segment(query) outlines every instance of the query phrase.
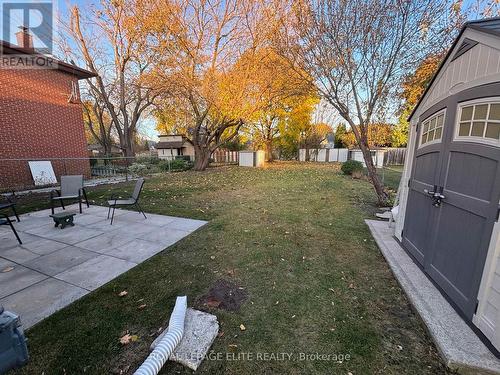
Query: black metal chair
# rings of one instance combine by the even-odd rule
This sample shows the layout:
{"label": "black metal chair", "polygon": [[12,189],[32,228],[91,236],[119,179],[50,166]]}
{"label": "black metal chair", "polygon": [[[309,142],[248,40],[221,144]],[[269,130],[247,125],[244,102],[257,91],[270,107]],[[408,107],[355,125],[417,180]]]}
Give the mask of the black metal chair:
{"label": "black metal chair", "polygon": [[63,209],[65,209],[64,200],[73,200],[77,199],[79,204],[79,212],[82,213],[82,194],[88,207],[89,205],[87,197],[86,192],[83,185],[83,175],[72,175],[70,176],[61,176],[61,185],[60,190],[54,190],[50,192],[51,211],[54,215],[54,202],[59,201]]}
{"label": "black metal chair", "polygon": [[9,225],[17,239],[20,245],[22,242],[8,215],[3,213],[0,213],[0,217],[4,217],[2,218],[0,218],[0,225]]}
{"label": "black metal chair", "polygon": [[114,217],[116,206],[136,206],[146,219],[147,219],[145,214],[138,201],[145,181],[144,178],[139,178],[136,183],[133,193],[131,197],[126,199],[118,199],[113,193],[108,202],[109,207],[108,214],[107,218],[109,219],[111,208],[113,208],[111,219],[111,225],[112,225]]}
{"label": "black metal chair", "polygon": [[7,202],[0,203],[0,210],[6,209],[10,208],[13,212],[17,220],[17,222],[20,222],[20,219],[17,212],[15,207],[17,199],[14,192],[12,192],[12,196],[10,197],[6,196]]}

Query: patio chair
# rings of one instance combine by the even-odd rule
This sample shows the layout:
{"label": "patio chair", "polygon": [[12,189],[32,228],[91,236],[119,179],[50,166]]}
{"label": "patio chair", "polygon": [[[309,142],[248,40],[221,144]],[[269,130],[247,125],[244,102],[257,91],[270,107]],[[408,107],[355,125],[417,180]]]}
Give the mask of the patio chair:
{"label": "patio chair", "polygon": [[59,201],[63,210],[65,209],[64,202],[66,200],[73,200],[77,199],[79,204],[79,212],[82,213],[82,194],[88,207],[89,205],[86,192],[83,186],[83,175],[70,175],[68,176],[61,176],[61,185],[60,190],[54,190],[50,192],[51,210],[52,214],[54,214],[54,202]]}
{"label": "patio chair", "polygon": [[0,225],[9,225],[17,239],[20,245],[22,242],[8,215],[3,213],[0,213],[0,217],[3,217],[1,218],[0,219]]}
{"label": "patio chair", "polygon": [[0,203],[0,210],[6,209],[10,208],[13,212],[17,220],[17,222],[20,222],[20,219],[16,210],[15,206],[17,202],[17,198],[14,192],[12,192],[12,196],[10,197],[6,196],[7,202],[4,202]]}
{"label": "patio chair", "polygon": [[139,178],[136,183],[133,193],[131,197],[126,199],[118,199],[113,193],[108,202],[109,207],[108,214],[107,218],[109,219],[111,208],[113,208],[111,219],[111,225],[112,225],[114,217],[116,206],[136,206],[146,219],[147,218],[143,210],[138,201],[145,181],[144,178]]}

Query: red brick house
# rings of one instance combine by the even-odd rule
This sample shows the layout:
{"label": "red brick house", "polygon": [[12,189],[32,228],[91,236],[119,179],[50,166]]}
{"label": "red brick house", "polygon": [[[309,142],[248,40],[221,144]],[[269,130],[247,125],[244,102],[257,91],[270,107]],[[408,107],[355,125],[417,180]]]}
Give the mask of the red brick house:
{"label": "red brick house", "polygon": [[[90,174],[89,160],[67,159],[71,158],[87,158],[88,154],[83,122],[82,107],[79,96],[78,80],[92,77],[93,73],[70,64],[55,60],[52,68],[16,68],[0,66],[0,190],[31,187],[33,183],[27,160],[51,160],[57,179],[62,174]],[[18,46],[0,40],[0,59],[10,59],[16,56],[27,57],[35,57],[41,61],[50,57],[36,53],[31,44],[31,38],[26,31],[20,31],[17,36]],[[58,158],[67,160],[54,160]]]}

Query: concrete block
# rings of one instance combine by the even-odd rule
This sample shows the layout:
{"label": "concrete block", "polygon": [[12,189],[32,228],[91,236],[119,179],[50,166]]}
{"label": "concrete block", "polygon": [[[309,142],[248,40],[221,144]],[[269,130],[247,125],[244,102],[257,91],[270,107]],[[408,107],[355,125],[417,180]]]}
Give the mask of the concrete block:
{"label": "concrete block", "polygon": [[[219,328],[219,324],[216,316],[201,311],[188,308],[186,312],[186,316],[184,330],[184,334],[179,344],[170,357],[170,360],[180,363],[195,371],[197,370],[218,334]],[[150,349],[153,350],[164,335],[168,332],[168,328],[155,339],[151,345]]]}

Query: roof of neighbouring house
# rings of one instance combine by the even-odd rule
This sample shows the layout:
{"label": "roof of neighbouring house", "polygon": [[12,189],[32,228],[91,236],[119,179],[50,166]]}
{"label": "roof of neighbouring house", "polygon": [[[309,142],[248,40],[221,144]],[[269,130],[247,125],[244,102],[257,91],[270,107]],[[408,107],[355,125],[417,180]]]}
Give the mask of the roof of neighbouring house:
{"label": "roof of neighbouring house", "polygon": [[32,49],[23,48],[16,45],[10,43],[6,41],[0,40],[0,50],[2,54],[9,55],[31,55],[47,60],[51,58],[56,65],[57,70],[76,76],[78,79],[82,79],[91,78],[96,76],[96,74],[85,69],[79,67],[73,64],[67,63],[50,56],[49,56],[36,52],[36,50]]}
{"label": "roof of neighbouring house", "polygon": [[[486,19],[469,21],[465,23],[461,29],[459,34],[454,41],[433,77],[424,91],[418,102],[416,104],[408,118],[408,122],[412,118],[420,104],[426,96],[446,62],[451,56],[458,42],[461,38],[464,32],[468,28],[489,34],[500,38],[500,17],[495,17]],[[460,46],[456,54],[463,53],[472,47],[473,45],[470,40],[464,40],[465,46]]]}
{"label": "roof of neighbouring house", "polygon": [[[160,141],[156,143],[155,148],[158,149],[163,149],[180,148],[182,147],[186,144],[184,143],[188,143],[192,144],[191,140],[190,140],[185,136],[181,134],[162,134],[164,135],[159,135]],[[164,137],[180,137],[178,136],[182,137],[182,141],[162,141],[161,138]]]}

